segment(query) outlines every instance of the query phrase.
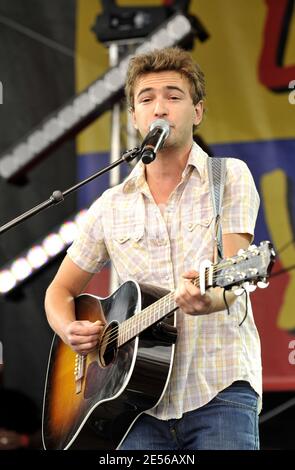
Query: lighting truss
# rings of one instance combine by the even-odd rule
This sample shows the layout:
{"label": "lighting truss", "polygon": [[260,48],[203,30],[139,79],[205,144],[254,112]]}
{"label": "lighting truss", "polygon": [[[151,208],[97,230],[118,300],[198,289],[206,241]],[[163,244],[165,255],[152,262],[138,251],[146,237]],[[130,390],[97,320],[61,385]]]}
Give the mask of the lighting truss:
{"label": "lighting truss", "polygon": [[64,221],[61,225],[48,234],[45,238],[36,243],[2,268],[0,268],[0,295],[5,295],[10,293],[48,263],[58,256],[61,253],[66,250],[68,246],[72,243],[76,236],[78,231],[78,227],[86,213],[86,210],[82,210],[68,220]]}
{"label": "lighting truss", "polygon": [[129,61],[132,56],[159,48],[177,45],[183,45],[194,37],[196,32],[192,21],[182,14],[178,13],[170,17],[170,18],[146,38],[145,42],[136,48],[132,54],[125,55],[119,62],[117,66],[111,68],[100,78],[95,81],[81,93],[73,98],[57,111],[44,120],[43,123],[0,157],[0,176],[8,181],[17,182],[21,175],[27,172],[42,158],[46,156],[69,136],[76,134],[108,109],[117,101],[123,97],[126,74]]}

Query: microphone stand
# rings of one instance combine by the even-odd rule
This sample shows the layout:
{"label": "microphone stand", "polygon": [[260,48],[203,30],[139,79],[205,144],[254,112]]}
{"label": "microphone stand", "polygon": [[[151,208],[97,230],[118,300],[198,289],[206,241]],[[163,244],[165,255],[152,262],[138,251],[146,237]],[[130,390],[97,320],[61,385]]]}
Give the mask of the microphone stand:
{"label": "microphone stand", "polygon": [[111,170],[118,165],[124,162],[128,163],[134,159],[138,156],[141,150],[139,148],[135,147],[136,148],[126,151],[120,158],[91,176],[62,192],[59,190],[55,190],[52,194],[49,199],[48,199],[17,217],[12,220],[1,227],[0,228],[0,235],[17,225],[36,214],[45,209],[53,205],[59,204],[67,196],[81,187],[94,179]]}

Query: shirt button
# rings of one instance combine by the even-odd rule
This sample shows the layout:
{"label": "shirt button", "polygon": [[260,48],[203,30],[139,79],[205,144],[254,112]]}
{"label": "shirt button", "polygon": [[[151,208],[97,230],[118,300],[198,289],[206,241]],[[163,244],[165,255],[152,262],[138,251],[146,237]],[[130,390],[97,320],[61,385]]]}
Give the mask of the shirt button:
{"label": "shirt button", "polygon": [[189,231],[192,231],[194,225],[192,224],[194,223],[189,223],[188,226]]}

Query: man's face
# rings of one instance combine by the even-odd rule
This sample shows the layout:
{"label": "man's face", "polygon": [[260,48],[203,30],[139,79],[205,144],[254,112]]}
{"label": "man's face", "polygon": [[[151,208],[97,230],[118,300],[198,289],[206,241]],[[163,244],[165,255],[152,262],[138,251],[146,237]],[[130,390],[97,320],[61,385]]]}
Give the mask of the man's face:
{"label": "man's face", "polygon": [[180,147],[186,144],[192,140],[192,133],[193,125],[197,125],[202,121],[203,107],[203,102],[200,102],[196,105],[193,104],[189,89],[189,84],[186,78],[177,72],[173,71],[165,71],[161,72],[153,72],[143,75],[135,82],[134,95],[134,109],[132,112],[133,123],[143,137],[148,133],[151,123],[157,119],[165,119],[170,125],[170,134],[165,143],[165,147]]}

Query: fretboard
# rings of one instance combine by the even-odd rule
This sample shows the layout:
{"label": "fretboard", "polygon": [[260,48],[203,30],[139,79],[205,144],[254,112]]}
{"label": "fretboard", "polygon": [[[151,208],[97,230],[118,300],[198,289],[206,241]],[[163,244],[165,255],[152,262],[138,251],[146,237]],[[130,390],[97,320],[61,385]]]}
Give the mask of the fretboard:
{"label": "fretboard", "polygon": [[118,346],[122,345],[130,340],[146,329],[159,321],[170,313],[176,310],[178,307],[174,299],[174,292],[170,292],[170,293],[161,298],[137,314],[124,321],[123,323],[119,325]]}
{"label": "fretboard", "polygon": [[[178,309],[178,305],[176,303],[174,299],[175,292],[171,290],[171,292],[149,306],[144,309],[140,313],[136,314],[123,322],[123,323],[119,325],[118,342],[118,347],[130,340],[149,327],[156,323],[164,317]],[[191,281],[195,286],[199,287],[199,275],[197,277],[191,280]]]}

